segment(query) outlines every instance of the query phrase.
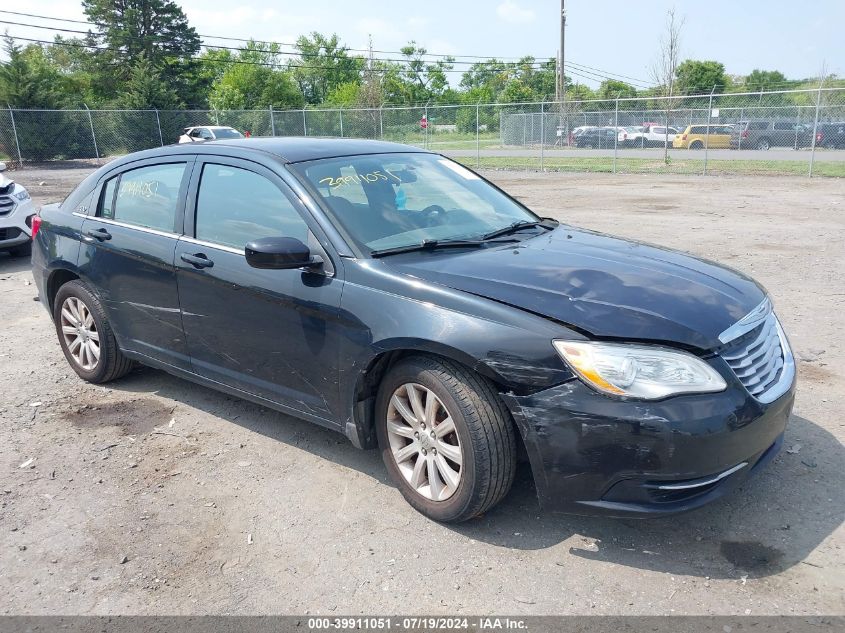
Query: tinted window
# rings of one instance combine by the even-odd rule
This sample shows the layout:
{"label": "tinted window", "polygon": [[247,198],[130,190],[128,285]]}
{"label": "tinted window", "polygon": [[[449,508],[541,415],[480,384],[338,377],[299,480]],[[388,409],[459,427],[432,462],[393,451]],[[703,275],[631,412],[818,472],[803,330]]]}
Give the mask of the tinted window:
{"label": "tinted window", "polygon": [[768,123],[764,122],[753,122],[749,124],[749,129],[754,130],[764,130],[768,129]]}
{"label": "tinted window", "polygon": [[203,169],[197,200],[196,223],[196,238],[202,240],[241,249],[250,241],[264,237],[293,237],[308,244],[308,227],[293,205],[277,186],[263,176],[247,170],[224,165],[206,164]]}
{"label": "tinted window", "polygon": [[185,163],[178,163],[145,167],[125,172],[117,178],[117,193],[112,209],[107,206],[108,190],[114,180],[109,182],[105,189],[102,211],[103,217],[110,217],[119,221],[140,226],[170,232],[174,231],[176,211],[179,199],[179,192],[185,169]]}
{"label": "tinted window", "polygon": [[795,124],[787,122],[777,122],[773,125],[775,130],[782,130],[795,131]]}

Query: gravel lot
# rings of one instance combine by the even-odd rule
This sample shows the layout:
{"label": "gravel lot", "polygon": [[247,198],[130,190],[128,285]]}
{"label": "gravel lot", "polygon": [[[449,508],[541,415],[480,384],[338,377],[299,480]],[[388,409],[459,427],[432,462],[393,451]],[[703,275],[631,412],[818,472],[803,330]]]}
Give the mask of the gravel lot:
{"label": "gravel lot", "polygon": [[[414,512],[388,482],[377,451],[359,452],[340,435],[147,368],[103,388],[82,383],[64,361],[47,314],[36,301],[27,262],[0,255],[0,381],[0,614],[436,613],[441,614],[845,614],[844,516],[845,512],[845,424],[841,402],[845,393],[845,283],[845,181],[818,179],[660,177],[493,172],[492,178],[538,211],[575,224],[686,250],[749,272],[769,288],[799,358],[800,388],[784,451],[768,469],[733,496],[694,513],[666,520],[624,521],[541,514],[526,468],[505,502],[484,517],[459,526],[437,525]],[[62,197],[87,171],[27,170],[15,174],[41,204]]]}

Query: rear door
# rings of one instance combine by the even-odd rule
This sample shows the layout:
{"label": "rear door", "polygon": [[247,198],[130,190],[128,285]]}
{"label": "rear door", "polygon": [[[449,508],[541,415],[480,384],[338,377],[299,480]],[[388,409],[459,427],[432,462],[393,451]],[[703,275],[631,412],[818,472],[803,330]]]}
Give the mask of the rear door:
{"label": "rear door", "polygon": [[[343,283],[335,274],[336,256],[320,244],[328,244],[309,214],[278,175],[263,166],[248,161],[219,157],[205,157],[198,159],[190,189],[185,232],[177,247],[176,262],[182,313],[194,374],[287,406],[310,417],[326,420],[336,419],[340,297]],[[244,245],[254,239],[274,236],[294,237],[310,246],[312,253],[322,256],[326,262],[324,270],[266,270],[249,267],[244,256]]]}
{"label": "rear door", "polygon": [[79,259],[80,272],[95,288],[104,304],[121,348],[182,369],[189,369],[190,365],[181,318],[176,282],[174,255],[179,235],[176,227],[182,224],[185,196],[194,159],[181,156],[140,162],[106,179],[99,187],[95,214],[87,216],[82,226],[83,242]]}

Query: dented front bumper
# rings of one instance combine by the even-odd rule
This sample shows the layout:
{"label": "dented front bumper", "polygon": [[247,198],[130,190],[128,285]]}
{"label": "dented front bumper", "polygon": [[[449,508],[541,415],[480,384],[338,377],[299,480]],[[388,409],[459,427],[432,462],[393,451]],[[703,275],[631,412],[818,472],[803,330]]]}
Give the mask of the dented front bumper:
{"label": "dented front bumper", "polygon": [[794,383],[782,397],[768,405],[758,402],[734,379],[724,392],[678,396],[655,402],[617,400],[597,393],[576,379],[527,396],[503,395],[524,439],[541,504],[548,509],[580,514],[604,514],[614,516],[645,516],[675,513],[696,508],[725,494],[774,457],[778,452],[794,399]]}

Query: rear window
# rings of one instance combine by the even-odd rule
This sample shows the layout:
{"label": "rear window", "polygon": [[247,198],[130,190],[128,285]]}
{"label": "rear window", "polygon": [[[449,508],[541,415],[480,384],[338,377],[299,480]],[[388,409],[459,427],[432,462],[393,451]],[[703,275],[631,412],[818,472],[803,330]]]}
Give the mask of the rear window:
{"label": "rear window", "polygon": [[243,138],[242,134],[236,130],[232,129],[215,129],[214,134],[215,138],[220,139],[226,139]]}
{"label": "rear window", "polygon": [[144,167],[124,172],[106,183],[101,201],[99,216],[141,227],[170,232],[175,231],[175,219],[181,185],[186,167],[185,162]]}

